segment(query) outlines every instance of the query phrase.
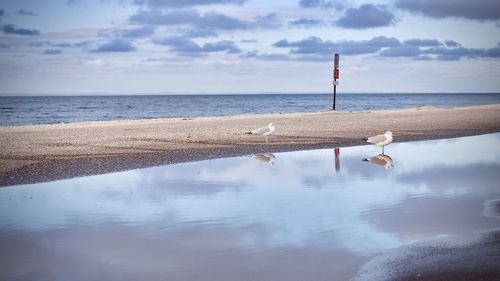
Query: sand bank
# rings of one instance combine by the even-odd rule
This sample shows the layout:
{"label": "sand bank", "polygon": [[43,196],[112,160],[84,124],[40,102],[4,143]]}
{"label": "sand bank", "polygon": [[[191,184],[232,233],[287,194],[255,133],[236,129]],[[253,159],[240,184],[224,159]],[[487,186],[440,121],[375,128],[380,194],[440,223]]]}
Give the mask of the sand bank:
{"label": "sand bank", "polygon": [[[410,109],[367,112],[332,112],[248,115],[220,117],[180,118],[73,123],[67,124],[16,126],[0,127],[0,142],[2,146],[0,153],[0,186],[38,182],[166,164],[249,154],[261,152],[273,152],[365,144],[361,138],[391,130],[396,142],[416,140],[446,138],[496,132],[500,131],[500,104],[441,109],[429,107],[421,107]],[[272,121],[278,129],[267,144],[264,138],[243,133],[266,124]]]}

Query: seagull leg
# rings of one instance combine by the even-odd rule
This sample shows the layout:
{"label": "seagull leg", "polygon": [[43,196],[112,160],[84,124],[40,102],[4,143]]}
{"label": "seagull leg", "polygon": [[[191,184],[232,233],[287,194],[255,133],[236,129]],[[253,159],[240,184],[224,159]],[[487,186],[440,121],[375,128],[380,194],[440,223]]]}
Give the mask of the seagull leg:
{"label": "seagull leg", "polygon": [[266,143],[268,143],[268,136],[266,134],[265,139]]}
{"label": "seagull leg", "polygon": [[384,147],[386,146],[382,146],[382,155],[386,155],[384,153]]}

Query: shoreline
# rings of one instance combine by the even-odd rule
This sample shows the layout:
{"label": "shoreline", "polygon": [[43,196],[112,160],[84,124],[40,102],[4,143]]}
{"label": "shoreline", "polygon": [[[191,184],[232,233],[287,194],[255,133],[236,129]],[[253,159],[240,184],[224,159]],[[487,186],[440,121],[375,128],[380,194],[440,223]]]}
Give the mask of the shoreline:
{"label": "shoreline", "polygon": [[[246,155],[255,153],[278,152],[350,146],[366,144],[362,139],[389,130],[393,132],[395,142],[440,139],[500,132],[500,104],[485,105],[449,108],[422,107],[407,109],[355,112],[338,112],[255,114],[213,117],[149,119],[133,120],[96,121],[89,122],[43,125],[0,126],[0,142],[4,145],[0,155],[0,186],[34,183],[170,164]],[[267,145],[263,137],[243,134],[244,132],[266,125],[271,122],[277,127],[276,134],[270,137]]]}

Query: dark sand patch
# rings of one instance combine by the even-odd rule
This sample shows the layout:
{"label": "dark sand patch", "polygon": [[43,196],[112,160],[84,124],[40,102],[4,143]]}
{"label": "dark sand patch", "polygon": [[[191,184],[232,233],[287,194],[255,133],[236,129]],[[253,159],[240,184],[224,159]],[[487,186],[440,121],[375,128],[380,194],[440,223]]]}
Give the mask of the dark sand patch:
{"label": "dark sand patch", "polygon": [[474,280],[491,281],[500,280],[500,230],[495,230],[472,240],[460,242],[446,238],[418,243],[398,248],[376,257],[367,263],[363,265],[355,281],[409,281],[418,280],[435,281],[439,280],[468,281]]}

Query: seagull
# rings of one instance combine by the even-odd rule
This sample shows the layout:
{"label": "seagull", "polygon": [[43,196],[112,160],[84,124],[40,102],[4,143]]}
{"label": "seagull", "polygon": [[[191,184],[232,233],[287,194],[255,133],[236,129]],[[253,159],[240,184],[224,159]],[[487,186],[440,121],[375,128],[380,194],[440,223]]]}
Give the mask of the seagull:
{"label": "seagull", "polygon": [[274,123],[270,123],[269,125],[255,129],[250,132],[247,132],[247,134],[260,135],[261,135],[265,136],[266,142],[267,144],[268,142],[268,136],[272,135],[275,133],[276,129],[273,124]]}
{"label": "seagull", "polygon": [[382,154],[380,154],[378,155],[364,159],[363,161],[367,161],[367,162],[379,165],[384,166],[386,170],[393,168],[393,162],[392,158],[388,155]]}
{"label": "seagull", "polygon": [[392,132],[388,131],[383,134],[378,135],[370,137],[367,139],[364,140],[369,143],[375,144],[382,147],[382,154],[384,154],[384,146],[389,144],[393,141]]}
{"label": "seagull", "polygon": [[255,154],[251,157],[253,158],[270,164],[274,165],[275,160],[276,158],[274,154],[270,153],[258,153],[260,154]]}

